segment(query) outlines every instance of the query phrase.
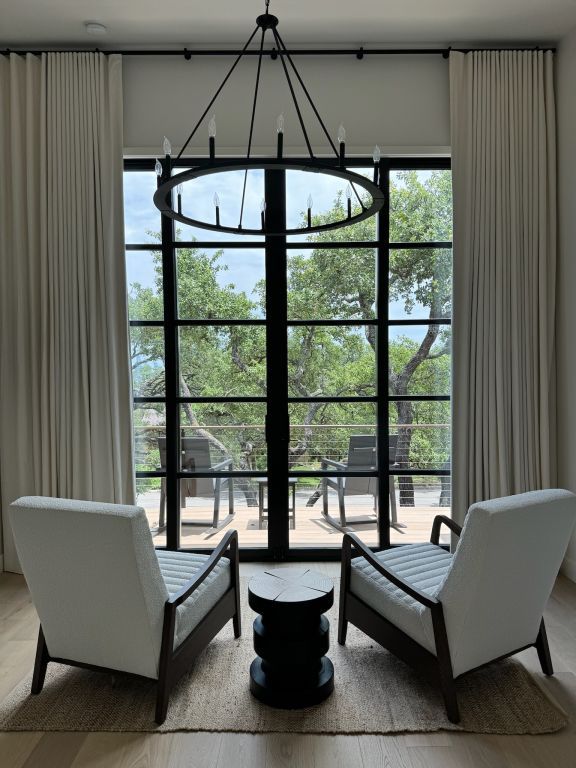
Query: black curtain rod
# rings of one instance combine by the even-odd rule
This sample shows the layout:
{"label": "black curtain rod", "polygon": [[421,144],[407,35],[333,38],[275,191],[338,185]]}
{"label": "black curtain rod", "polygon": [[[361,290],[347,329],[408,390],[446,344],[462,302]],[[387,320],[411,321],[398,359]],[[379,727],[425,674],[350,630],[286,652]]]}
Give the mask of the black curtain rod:
{"label": "black curtain rod", "polygon": [[[353,55],[358,59],[362,59],[368,55],[441,55],[447,59],[451,51],[466,53],[477,51],[539,51],[556,53],[556,48],[552,47],[528,46],[518,46],[503,48],[391,48],[386,49],[374,48],[300,49],[279,51],[275,48],[262,51],[263,55],[270,56],[274,59],[280,56],[348,56]],[[42,50],[16,50],[8,48],[0,50],[0,54],[7,55],[14,53],[22,55],[28,54],[39,55],[46,53],[91,53],[120,54],[124,56],[182,56],[188,60],[195,56],[238,56],[241,51],[229,49],[203,49],[193,50],[186,48],[182,49],[150,50],[131,50],[76,49]],[[259,50],[253,49],[244,51],[243,55],[259,55]]]}

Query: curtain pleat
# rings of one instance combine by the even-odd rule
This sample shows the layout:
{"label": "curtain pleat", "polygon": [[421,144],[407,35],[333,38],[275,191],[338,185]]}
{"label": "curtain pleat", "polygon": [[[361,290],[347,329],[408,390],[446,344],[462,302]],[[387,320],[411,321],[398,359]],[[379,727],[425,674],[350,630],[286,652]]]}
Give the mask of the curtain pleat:
{"label": "curtain pleat", "polygon": [[0,475],[6,569],[19,570],[6,513],[9,503],[20,495],[35,494],[126,503],[134,502],[129,351],[123,227],[122,176],[122,86],[121,57],[90,53],[0,57],[0,157],[10,173],[0,173],[0,343]]}
{"label": "curtain pleat", "polygon": [[556,239],[556,190],[555,117],[552,53],[530,51],[481,51],[450,54],[450,77],[454,223],[453,392],[453,516],[462,521],[469,505],[476,501],[550,486],[554,481],[554,335]]}

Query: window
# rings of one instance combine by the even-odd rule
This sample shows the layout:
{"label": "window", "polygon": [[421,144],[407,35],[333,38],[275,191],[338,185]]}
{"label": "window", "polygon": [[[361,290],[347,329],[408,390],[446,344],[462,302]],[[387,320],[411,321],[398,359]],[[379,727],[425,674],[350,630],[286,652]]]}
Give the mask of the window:
{"label": "window", "polygon": [[[156,182],[152,161],[126,161],[125,198],[137,488],[157,544],[190,549],[212,548],[229,526],[238,529],[242,549],[256,557],[316,556],[320,550],[339,549],[343,523],[373,546],[427,539],[434,513],[450,511],[450,472],[451,177],[448,160],[382,160],[382,176],[389,203],[377,217],[333,232],[287,238],[244,238],[228,235],[214,241],[211,232],[163,224],[151,200]],[[306,173],[306,188],[296,172],[249,171],[248,195],[274,195],[275,184],[284,186],[287,224],[304,215],[309,193],[313,199],[313,216],[326,218],[343,199],[342,181]],[[223,195],[215,176],[204,177],[215,187],[204,190],[207,206],[218,191],[222,217],[234,217],[236,179],[229,174]],[[353,161],[358,173],[373,173],[367,161]]]}

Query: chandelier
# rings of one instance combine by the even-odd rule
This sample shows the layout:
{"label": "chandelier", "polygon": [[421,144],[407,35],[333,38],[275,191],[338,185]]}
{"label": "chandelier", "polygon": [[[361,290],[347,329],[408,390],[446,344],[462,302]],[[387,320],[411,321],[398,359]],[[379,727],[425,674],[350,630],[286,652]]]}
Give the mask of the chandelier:
{"label": "chandelier", "polygon": [[[260,41],[246,155],[242,158],[216,158],[216,124],[214,116],[208,121],[209,157],[201,166],[177,172],[172,159],[172,147],[166,136],[163,145],[164,159],[155,161],[158,185],[153,202],[163,215],[184,224],[209,230],[239,235],[274,236],[298,235],[333,230],[359,222],[373,216],[384,206],[384,195],[378,185],[379,177],[380,149],[376,147],[373,154],[374,165],[372,178],[354,172],[346,167],[346,132],[341,124],[335,144],[278,30],[278,18],[268,12],[270,0],[266,0],[265,13],[257,17],[255,29],[232,65],[176,157],[176,161],[180,161],[193,138],[256,35],[260,30]],[[332,221],[317,223],[312,218],[313,199],[309,196],[307,202],[307,213],[300,226],[289,228],[267,215],[265,199],[260,203],[260,228],[244,227],[243,222],[245,212],[247,175],[249,170],[281,170],[325,174],[346,181],[346,207],[338,208],[342,215]],[[272,36],[276,54],[280,60],[309,156],[300,160],[284,156],[284,116],[280,115],[277,121],[277,140],[276,157],[252,157],[251,152],[265,41],[268,32]],[[184,184],[192,183],[202,177],[239,170],[244,172],[239,218],[226,222],[221,214],[219,196],[214,194],[214,215],[212,221],[201,220],[188,211],[183,211],[183,194]],[[319,157],[314,154],[307,129],[296,93],[296,81],[316,118],[329,146],[327,153]]]}

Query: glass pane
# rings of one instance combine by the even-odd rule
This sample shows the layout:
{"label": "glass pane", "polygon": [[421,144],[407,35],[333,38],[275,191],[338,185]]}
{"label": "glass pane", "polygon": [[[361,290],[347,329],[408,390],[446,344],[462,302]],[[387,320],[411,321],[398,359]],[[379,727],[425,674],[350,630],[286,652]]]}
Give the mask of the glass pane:
{"label": "glass pane", "polygon": [[389,390],[391,395],[450,395],[451,389],[451,326],[430,325],[432,326],[405,326],[399,327],[389,326]]}
{"label": "glass pane", "polygon": [[400,250],[390,251],[389,291],[390,295],[389,315],[390,319],[416,318],[426,318],[432,315],[436,318],[451,317],[452,283],[452,249],[426,249]]}
{"label": "glass pane", "polygon": [[[165,438],[166,429],[165,424],[165,404],[151,403],[135,403],[133,411],[134,439],[135,471],[157,471],[161,469],[161,463],[159,445]],[[156,546],[163,546],[166,542],[165,516],[162,521],[160,514],[160,506],[161,492],[164,482],[162,478],[140,478],[136,477],[136,503],[144,508],[146,513]]]}
{"label": "glass pane", "polygon": [[266,335],[265,328],[260,326],[195,326],[180,328],[180,391],[182,396],[191,397],[266,396]]}
{"label": "glass pane", "polygon": [[443,242],[452,240],[452,191],[450,170],[399,170],[390,172],[390,242]]}
{"label": "glass pane", "polygon": [[404,469],[446,470],[450,468],[451,432],[451,406],[449,402],[425,402],[406,401],[399,403],[389,403],[391,441],[395,442],[395,466]]}
{"label": "glass pane", "polygon": [[181,408],[181,427],[182,439],[195,438],[204,442],[205,454],[210,456],[212,466],[226,461],[225,470],[243,470],[266,471],[266,445],[264,432],[266,405],[262,403],[219,403],[182,404]]}
{"label": "glass pane", "polygon": [[[183,184],[182,199],[182,212],[189,217],[211,223],[216,223],[215,195],[218,195],[220,223],[223,226],[237,227],[239,223],[245,173],[241,170],[207,175]],[[242,222],[244,229],[261,229],[261,202],[264,196],[264,171],[259,169],[249,170],[246,177],[246,189]],[[176,222],[176,239],[188,241],[193,240],[214,240],[223,241],[238,239],[241,235],[223,233],[197,227],[192,227]],[[251,240],[261,240],[263,236],[249,235]]]}
{"label": "glass pane", "polygon": [[[394,523],[392,533],[400,534],[392,537],[392,541],[424,541],[428,540],[433,519],[436,514],[451,515],[451,476],[435,475],[418,475],[418,469],[450,471],[450,403],[414,403],[414,423],[410,425],[398,424],[398,416],[390,428],[396,431],[397,448],[395,468],[414,469],[414,475],[394,476],[395,498]],[[449,543],[449,531],[442,530],[442,542]]]}
{"label": "glass pane", "polygon": [[377,479],[342,478],[341,482],[337,478],[307,477],[305,478],[292,478],[290,488],[290,522],[289,539],[291,547],[340,548],[342,543],[342,526],[358,535],[368,546],[376,546],[378,542],[377,521]]}
{"label": "glass pane", "polygon": [[128,299],[129,319],[134,320],[162,320],[164,315],[163,302],[162,260],[160,251],[126,251],[126,266],[128,290]]}
{"label": "glass pane", "polygon": [[[312,197],[311,217],[313,225],[332,222],[347,217],[347,200],[346,191],[348,182],[340,178],[321,173],[297,171],[286,171],[286,184],[287,228],[293,228],[301,226],[307,222],[308,197]],[[372,217],[361,222],[327,232],[297,235],[290,235],[288,239],[292,242],[319,242],[352,240],[357,241],[376,240],[376,218]],[[360,209],[359,199],[367,198],[367,203],[371,202],[370,196],[360,186],[354,186],[351,203],[352,215],[356,215]],[[367,175],[370,179],[373,173],[372,169],[349,168],[359,175]]]}
{"label": "glass pane", "polygon": [[126,243],[140,244],[159,241],[160,237],[161,223],[160,213],[153,203],[153,197],[157,187],[157,178],[154,171],[137,172],[127,171],[123,173],[124,195],[124,222]]}
{"label": "glass pane", "polygon": [[164,332],[162,327],[130,326],[130,335],[133,395],[138,396],[162,396],[165,392],[164,349]]}
{"label": "glass pane", "polygon": [[289,329],[288,340],[288,364],[289,394],[294,397],[327,396],[373,396],[376,392],[375,350],[376,338],[376,326],[297,326]]}
{"label": "glass pane", "polygon": [[318,319],[371,319],[375,317],[375,303],[376,252],[373,248],[327,250],[319,249],[298,253],[288,252],[288,316],[289,320]]}
{"label": "glass pane", "polygon": [[[339,468],[349,460],[352,438],[358,436],[369,436],[375,442],[376,426],[375,403],[315,403],[294,403],[289,405],[290,429],[289,462],[291,470],[313,470]],[[373,456],[368,452],[369,463],[366,467],[372,464]],[[359,460],[356,454],[351,461],[357,464]]]}
{"label": "glass pane", "polygon": [[265,314],[265,258],[263,250],[237,249],[219,250],[198,248],[179,249],[177,253],[178,307],[179,317],[183,319],[235,319],[263,318]]}

